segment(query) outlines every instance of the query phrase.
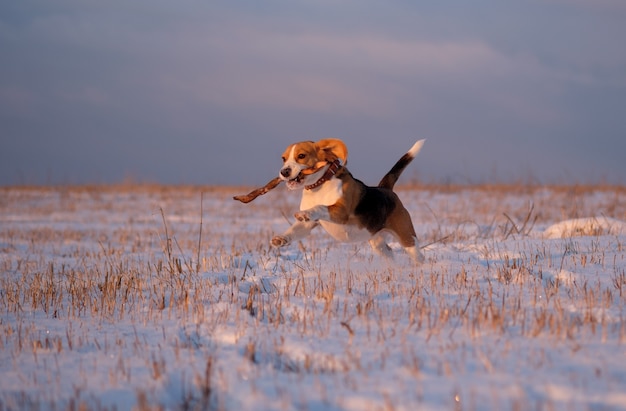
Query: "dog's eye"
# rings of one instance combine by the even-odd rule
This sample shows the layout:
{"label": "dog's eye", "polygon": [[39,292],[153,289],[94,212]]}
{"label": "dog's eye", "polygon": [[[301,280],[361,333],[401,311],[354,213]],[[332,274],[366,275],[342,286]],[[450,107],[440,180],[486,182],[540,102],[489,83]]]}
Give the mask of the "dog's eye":
{"label": "dog's eye", "polygon": [[283,157],[281,157],[283,164],[286,160],[286,159],[283,155]]}
{"label": "dog's eye", "polygon": [[300,160],[305,158],[306,156],[306,155],[302,153],[303,154],[299,154],[297,157],[299,160],[300,158]]}

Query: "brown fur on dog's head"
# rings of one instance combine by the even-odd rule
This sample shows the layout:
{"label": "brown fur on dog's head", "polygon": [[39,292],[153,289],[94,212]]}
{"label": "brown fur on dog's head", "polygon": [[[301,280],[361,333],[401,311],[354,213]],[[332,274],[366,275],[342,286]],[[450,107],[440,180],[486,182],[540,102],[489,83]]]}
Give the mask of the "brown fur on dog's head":
{"label": "brown fur on dog's head", "polygon": [[303,166],[303,168],[317,168],[324,165],[318,163],[331,163],[337,159],[341,159],[345,166],[348,154],[346,145],[341,140],[333,138],[319,140],[318,142],[306,141],[293,144],[287,147],[282,156],[283,163],[287,161],[293,153],[293,160]]}
{"label": "brown fur on dog's head", "polygon": [[347,146],[340,139],[332,138],[324,139],[319,141],[315,144],[319,152],[324,153],[320,156],[325,156],[324,160],[331,163],[337,159],[341,160],[343,165],[347,164],[347,159],[348,153]]}
{"label": "brown fur on dog's head", "polygon": [[339,158],[345,166],[347,159],[347,147],[340,139],[328,138],[317,142],[309,141],[301,142],[293,144],[287,147],[282,156],[283,166],[279,173],[279,177],[287,182],[287,188],[292,189],[303,188],[308,184],[315,183],[308,177],[314,175],[319,171]]}

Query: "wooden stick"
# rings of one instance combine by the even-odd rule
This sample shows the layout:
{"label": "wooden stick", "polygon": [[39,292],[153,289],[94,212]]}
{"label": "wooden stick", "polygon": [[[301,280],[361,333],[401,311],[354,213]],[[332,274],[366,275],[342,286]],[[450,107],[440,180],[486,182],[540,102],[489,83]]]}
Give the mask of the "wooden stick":
{"label": "wooden stick", "polygon": [[234,196],[233,199],[239,201],[243,203],[248,203],[252,201],[259,196],[265,194],[273,189],[281,183],[282,179],[277,177],[270,181],[264,186],[260,188],[254,190],[246,195],[242,195]]}
{"label": "wooden stick", "polygon": [[[233,199],[237,200],[243,203],[248,203],[252,201],[259,196],[265,194],[273,189],[277,186],[283,181],[280,177],[276,177],[270,181],[264,186],[260,188],[254,190],[246,195],[242,195],[234,196]],[[325,161],[316,163],[313,167],[301,171],[301,174],[306,175],[314,174],[322,168],[328,163]]]}

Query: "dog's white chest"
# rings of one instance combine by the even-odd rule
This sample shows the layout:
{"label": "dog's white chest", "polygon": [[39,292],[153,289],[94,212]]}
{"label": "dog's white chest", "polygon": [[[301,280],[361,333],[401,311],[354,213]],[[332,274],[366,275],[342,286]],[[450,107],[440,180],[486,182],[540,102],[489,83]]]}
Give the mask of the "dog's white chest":
{"label": "dog's white chest", "polygon": [[[300,210],[308,210],[318,206],[329,206],[334,204],[340,199],[343,194],[342,189],[342,180],[334,178],[325,183],[316,190],[304,190],[301,201]],[[321,218],[318,223],[336,240],[342,242],[358,242],[367,240],[372,237],[369,231],[352,224],[339,224]]]}
{"label": "dog's white chest", "polygon": [[313,190],[304,190],[302,196],[300,206],[301,211],[310,209],[318,205],[329,206],[334,204],[342,197],[342,180],[335,178],[333,178],[326,182],[318,188]]}

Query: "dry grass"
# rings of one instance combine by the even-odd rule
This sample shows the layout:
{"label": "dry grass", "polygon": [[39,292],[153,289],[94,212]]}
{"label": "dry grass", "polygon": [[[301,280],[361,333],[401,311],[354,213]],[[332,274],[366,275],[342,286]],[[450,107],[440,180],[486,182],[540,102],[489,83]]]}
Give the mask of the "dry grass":
{"label": "dry grass", "polygon": [[[552,368],[568,369],[558,361],[573,359],[570,377],[614,388],[620,368],[603,371],[602,364],[591,366],[597,376],[589,376],[578,354],[607,346],[624,361],[626,284],[624,237],[571,238],[557,241],[538,240],[534,233],[559,220],[596,215],[626,220],[626,190],[622,187],[539,187],[518,185],[463,187],[401,187],[398,192],[410,209],[426,250],[427,263],[415,269],[401,259],[395,266],[381,262],[363,245],[336,245],[320,232],[291,249],[275,252],[267,244],[276,227],[284,227],[298,200],[280,189],[247,207],[230,201],[232,194],[247,190],[214,187],[113,186],[109,187],[3,188],[0,194],[0,348],[5,362],[0,371],[18,381],[1,383],[0,409],[115,409],[103,392],[119,390],[130,397],[117,402],[141,408],[230,409],[249,406],[235,391],[241,391],[271,410],[316,407],[312,403],[337,409],[357,409],[361,396],[377,409],[402,409],[407,405],[434,402],[447,409],[549,409],[569,405],[576,409],[593,408],[593,403],[562,400],[558,393],[530,391],[528,384],[509,377],[498,382],[498,376],[520,373],[532,377]],[[392,391],[397,387],[412,387],[409,395]],[[446,386],[446,394],[424,390]],[[66,375],[66,361],[76,368]],[[385,381],[388,377],[398,380],[390,386]],[[268,389],[267,378],[275,380]]]}

